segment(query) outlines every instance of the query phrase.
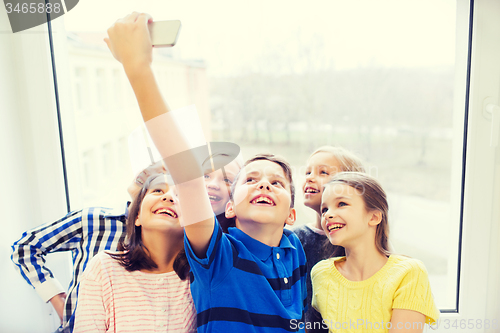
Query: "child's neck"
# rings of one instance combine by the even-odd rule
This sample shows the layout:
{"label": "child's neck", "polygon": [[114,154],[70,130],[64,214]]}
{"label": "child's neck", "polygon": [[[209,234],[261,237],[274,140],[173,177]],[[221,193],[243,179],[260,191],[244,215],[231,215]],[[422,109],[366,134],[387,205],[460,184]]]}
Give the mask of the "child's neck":
{"label": "child's neck", "polygon": [[363,281],[369,278],[379,271],[387,262],[388,258],[377,250],[375,244],[368,244],[360,242],[360,244],[353,248],[346,248],[346,260],[343,262],[339,262],[336,266],[340,273],[350,281]]}
{"label": "child's neck", "polygon": [[236,218],[236,227],[252,238],[262,243],[272,247],[275,247],[279,246],[281,239],[283,235],[283,226],[280,226],[274,223],[270,224],[265,224],[257,222],[251,221],[240,221]]}
{"label": "child's neck", "polygon": [[317,212],[316,210],[316,220],[314,224],[314,227],[318,229],[322,230],[321,219],[321,215],[318,210]]}
{"label": "child's neck", "polygon": [[145,272],[157,274],[165,273],[173,271],[173,264],[178,254],[183,249],[183,243],[182,239],[173,240],[168,234],[156,233],[149,235],[143,233],[143,244],[147,247],[150,256],[157,266],[157,268],[153,268],[149,270],[141,270]]}

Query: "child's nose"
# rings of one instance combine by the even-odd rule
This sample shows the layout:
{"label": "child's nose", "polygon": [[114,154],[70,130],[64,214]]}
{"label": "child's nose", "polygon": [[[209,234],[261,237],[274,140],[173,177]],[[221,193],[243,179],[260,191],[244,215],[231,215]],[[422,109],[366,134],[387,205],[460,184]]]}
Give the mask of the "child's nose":
{"label": "child's nose", "polygon": [[211,178],[207,183],[207,187],[210,188],[215,189],[219,189],[219,183],[215,178]]}
{"label": "child's nose", "polygon": [[166,202],[170,202],[174,203],[174,195],[173,190],[170,190],[164,194],[161,199],[162,201]]}
{"label": "child's nose", "polygon": [[262,180],[260,183],[258,188],[261,189],[265,189],[269,191],[270,191],[271,187],[269,182],[266,180]]}

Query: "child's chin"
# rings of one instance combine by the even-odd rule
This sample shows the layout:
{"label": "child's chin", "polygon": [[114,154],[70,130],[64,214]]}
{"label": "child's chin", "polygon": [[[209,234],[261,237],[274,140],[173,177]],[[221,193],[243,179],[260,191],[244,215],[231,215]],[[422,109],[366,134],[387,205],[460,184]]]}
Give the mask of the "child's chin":
{"label": "child's chin", "polygon": [[316,202],[312,200],[308,199],[304,199],[304,206],[305,206],[312,209],[316,211],[319,211],[321,204],[321,202]]}
{"label": "child's chin", "polygon": [[216,205],[212,205],[212,208],[215,215],[219,215],[225,213],[225,207],[222,207],[222,205],[220,205],[214,204]]}

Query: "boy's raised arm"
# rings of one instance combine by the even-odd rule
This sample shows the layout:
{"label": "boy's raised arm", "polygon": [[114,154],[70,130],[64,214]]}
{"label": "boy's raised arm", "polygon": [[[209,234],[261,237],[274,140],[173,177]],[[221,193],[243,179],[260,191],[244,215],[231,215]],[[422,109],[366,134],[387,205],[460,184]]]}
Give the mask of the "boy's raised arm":
{"label": "boy's raised arm", "polygon": [[151,16],[135,12],[119,20],[108,30],[108,36],[105,40],[114,57],[121,62],[135,94],[144,120],[155,145],[163,158],[174,180],[181,178],[185,179],[187,170],[192,173],[200,176],[176,185],[179,196],[181,215],[186,234],[196,255],[204,258],[214,227],[214,221],[213,212],[206,191],[201,167],[196,164],[194,156],[187,159],[192,161],[191,165],[181,165],[174,163],[176,158],[169,158],[177,154],[191,149],[183,133],[171,116],[170,111],[160,92],[151,67],[152,59],[152,46],[147,23],[152,21]]}

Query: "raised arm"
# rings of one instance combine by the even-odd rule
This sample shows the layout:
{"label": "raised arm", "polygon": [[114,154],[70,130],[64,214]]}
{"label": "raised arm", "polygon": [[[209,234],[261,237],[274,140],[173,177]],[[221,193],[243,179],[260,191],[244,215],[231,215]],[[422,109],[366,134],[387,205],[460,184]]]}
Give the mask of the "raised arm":
{"label": "raised arm", "polygon": [[193,156],[187,158],[188,162],[179,165],[172,156],[190,150],[188,143],[183,133],[171,116],[169,107],[162,97],[151,67],[152,57],[152,46],[147,23],[153,19],[148,15],[135,12],[117,21],[108,31],[108,36],[105,40],[114,57],[121,62],[135,94],[144,120],[151,136],[166,165],[174,179],[184,178],[186,172],[197,173],[199,177],[176,185],[179,195],[181,217],[188,238],[193,249],[198,256],[203,257],[207,248],[213,231],[214,221],[212,209],[206,191],[201,166],[197,165]]}

